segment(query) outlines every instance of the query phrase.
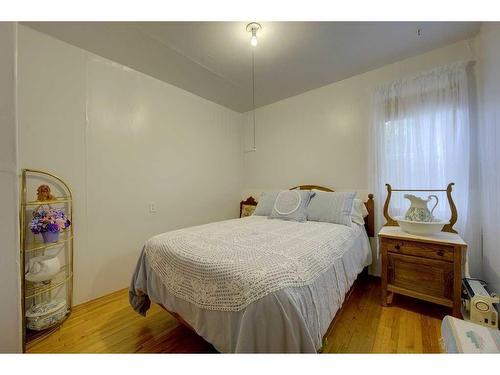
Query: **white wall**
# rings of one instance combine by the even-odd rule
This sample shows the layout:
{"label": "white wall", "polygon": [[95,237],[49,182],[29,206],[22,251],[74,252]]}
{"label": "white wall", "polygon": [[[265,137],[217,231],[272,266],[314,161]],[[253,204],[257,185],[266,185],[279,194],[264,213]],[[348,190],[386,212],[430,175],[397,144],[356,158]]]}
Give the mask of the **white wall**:
{"label": "white wall", "polygon": [[[335,83],[296,96],[258,109],[256,113],[256,152],[246,152],[244,158],[245,178],[242,197],[250,195],[258,196],[261,191],[267,189],[286,188],[301,184],[317,184],[340,190],[352,189],[364,194],[368,193],[368,137],[370,121],[371,101],[373,90],[380,84],[400,78],[411,76],[426,70],[458,60],[471,60],[475,58],[470,43],[463,41],[420,55]],[[245,114],[244,126],[245,150],[250,150],[253,145],[251,111]],[[374,253],[374,264],[377,264],[377,254]],[[375,199],[385,199],[385,197],[375,197]],[[372,272],[378,273],[375,267]]]}
{"label": "white wall", "polygon": [[483,269],[484,277],[494,291],[500,294],[500,249],[499,245],[500,233],[500,182],[498,176],[500,169],[500,152],[499,148],[500,142],[500,23],[484,23],[478,37],[479,93],[480,112],[479,131],[481,178],[480,191],[481,189],[483,228],[482,232],[483,246]]}
{"label": "white wall", "polygon": [[[62,42],[23,26],[19,26],[19,90],[20,166],[50,170],[67,181],[75,192],[75,303],[80,303],[127,286],[144,240],[155,234],[186,226],[237,217],[242,186],[242,115],[160,81]],[[156,202],[157,214],[149,214],[150,201]]]}
{"label": "white wall", "polygon": [[[245,152],[245,178],[244,185],[246,190],[290,187],[302,183],[311,183],[324,185],[339,189],[368,190],[368,132],[370,120],[371,96],[374,88],[381,83],[413,75],[453,61],[473,59],[473,53],[466,40],[448,46],[313,90],[258,109],[256,114],[257,128],[257,152]],[[245,117],[245,150],[252,148],[251,112],[246,112]]]}
{"label": "white wall", "polygon": [[0,216],[0,330],[0,353],[13,352],[20,352],[22,343],[21,338],[21,315],[20,308],[21,302],[20,291],[19,262],[18,193],[17,156],[17,129],[15,96],[16,74],[16,53],[17,25],[13,23],[0,23],[0,198],[0,205],[2,212]]}

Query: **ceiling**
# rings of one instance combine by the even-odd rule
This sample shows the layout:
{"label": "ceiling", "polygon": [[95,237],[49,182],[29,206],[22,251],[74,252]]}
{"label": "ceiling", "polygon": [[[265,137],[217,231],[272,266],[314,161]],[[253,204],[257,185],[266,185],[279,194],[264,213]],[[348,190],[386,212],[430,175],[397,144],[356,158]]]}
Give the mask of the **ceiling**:
{"label": "ceiling", "polygon": [[[472,37],[479,31],[480,23],[473,22],[261,22],[263,29],[258,34],[259,44],[254,48],[255,58],[255,90],[257,107],[265,105],[428,51],[458,41]],[[251,48],[249,41],[250,36],[245,30],[246,22],[34,22],[24,24],[67,42],[145,73],[239,112],[244,112],[252,109]]]}

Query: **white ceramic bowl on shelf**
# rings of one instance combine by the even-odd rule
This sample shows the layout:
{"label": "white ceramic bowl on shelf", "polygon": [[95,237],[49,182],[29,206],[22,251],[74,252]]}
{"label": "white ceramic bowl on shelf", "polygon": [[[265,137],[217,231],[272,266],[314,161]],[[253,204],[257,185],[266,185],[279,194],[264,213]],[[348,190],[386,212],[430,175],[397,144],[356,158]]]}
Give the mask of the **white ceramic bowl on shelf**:
{"label": "white ceramic bowl on shelf", "polygon": [[419,222],[407,220],[403,216],[399,216],[394,218],[398,223],[402,230],[408,233],[416,235],[428,235],[440,232],[444,226],[444,225],[449,224],[449,221],[443,220],[437,220],[430,222]]}

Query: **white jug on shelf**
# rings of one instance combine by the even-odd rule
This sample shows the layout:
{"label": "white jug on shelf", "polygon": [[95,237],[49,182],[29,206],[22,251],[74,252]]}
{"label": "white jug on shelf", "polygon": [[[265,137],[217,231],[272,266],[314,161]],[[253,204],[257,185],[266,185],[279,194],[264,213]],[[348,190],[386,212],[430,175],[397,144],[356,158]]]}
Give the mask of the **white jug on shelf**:
{"label": "white jug on shelf", "polygon": [[59,272],[61,267],[59,259],[57,255],[43,256],[35,257],[29,260],[29,269],[25,276],[25,280],[32,282],[42,282],[47,281],[51,279]]}
{"label": "white jug on shelf", "polygon": [[[423,222],[430,222],[434,221],[433,211],[437,207],[439,200],[436,195],[429,195],[427,199],[423,199],[414,195],[410,194],[405,194],[403,198],[409,199],[411,203],[410,207],[407,211],[405,215],[405,219],[410,221]],[[437,201],[431,210],[428,209],[427,204],[433,198]]]}

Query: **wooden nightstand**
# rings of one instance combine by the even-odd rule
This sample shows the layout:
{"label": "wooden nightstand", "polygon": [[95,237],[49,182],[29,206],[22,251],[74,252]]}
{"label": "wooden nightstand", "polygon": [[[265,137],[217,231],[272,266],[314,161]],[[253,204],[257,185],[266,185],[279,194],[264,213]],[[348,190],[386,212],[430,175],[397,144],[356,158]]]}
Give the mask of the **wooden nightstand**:
{"label": "wooden nightstand", "polygon": [[461,318],[461,296],[462,262],[467,246],[457,233],[442,232],[428,236],[419,236],[406,233],[397,226],[387,226],[382,228],[378,235],[382,260],[382,302],[384,306],[392,302],[393,293],[401,294],[450,307],[453,311],[453,316]]}

